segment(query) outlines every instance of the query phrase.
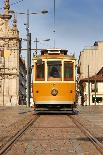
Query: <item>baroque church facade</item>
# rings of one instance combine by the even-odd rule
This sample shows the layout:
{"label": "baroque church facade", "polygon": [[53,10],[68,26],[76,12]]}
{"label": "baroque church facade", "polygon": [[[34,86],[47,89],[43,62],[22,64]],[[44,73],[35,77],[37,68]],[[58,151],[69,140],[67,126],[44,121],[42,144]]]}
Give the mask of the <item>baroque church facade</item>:
{"label": "baroque church facade", "polygon": [[[15,106],[17,105],[26,103],[26,69],[25,62],[21,57],[21,51],[20,47],[21,47],[20,43],[19,32],[17,28],[17,22],[16,18],[15,13],[13,13],[13,17],[12,16],[10,13],[10,7],[9,0],[4,0],[4,11],[2,15],[0,15],[0,106]],[[10,20],[13,18],[13,22],[12,26],[10,26]]]}

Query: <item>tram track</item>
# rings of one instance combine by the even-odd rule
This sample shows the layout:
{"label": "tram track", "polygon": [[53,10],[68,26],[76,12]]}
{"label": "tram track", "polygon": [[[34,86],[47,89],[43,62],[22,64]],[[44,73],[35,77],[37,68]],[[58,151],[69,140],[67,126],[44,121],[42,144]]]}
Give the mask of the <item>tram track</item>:
{"label": "tram track", "polygon": [[12,137],[8,140],[9,141],[5,143],[0,149],[0,155],[3,155],[14,143],[15,142],[22,136],[29,127],[33,125],[34,121],[35,123],[36,121],[40,116],[41,115],[35,115],[35,117],[30,120],[25,126]]}
{"label": "tram track", "polygon": [[[73,139],[73,141],[72,143],[72,138],[69,137],[69,141],[68,138],[68,134],[65,138],[65,136],[60,136],[60,134],[59,133],[57,137],[57,134],[59,131],[61,132],[65,130],[67,133],[67,129],[69,128],[68,132],[72,130],[75,128],[74,123],[78,128],[90,141],[91,142],[95,145],[97,151],[103,154],[103,145],[93,136],[92,132],[87,129],[87,126],[85,129],[85,127],[79,118],[73,115],[65,115],[65,116],[63,115],[64,118],[60,119],[59,115],[55,118],[59,121],[56,122],[60,123],[58,125],[54,125],[55,123],[55,121],[53,125],[52,125],[51,121],[55,119],[54,118],[49,116],[45,118],[45,114],[44,117],[42,115],[35,115],[21,130],[16,133],[13,137],[9,138],[8,142],[5,143],[2,147],[0,151],[0,155],[2,155],[10,151],[11,149],[11,151],[10,155],[12,153],[12,149],[11,148],[15,143],[15,142],[19,141],[20,138],[24,135],[25,131],[27,131],[28,134],[29,132],[27,129],[33,130],[33,132],[31,132],[34,136],[36,131],[38,134],[35,135],[37,135],[31,142],[28,149],[27,154],[31,149],[32,151],[32,147],[34,147],[32,143],[36,143],[34,142],[36,141],[42,144],[40,145],[42,146],[48,141],[51,139],[51,144],[55,143],[55,146],[57,143],[57,146],[61,144],[61,140],[62,142],[64,141],[68,142],[68,140],[71,144],[71,145],[73,144],[74,150],[72,150],[72,151],[77,152],[78,155],[81,153],[85,153],[82,151],[84,151],[78,142]],[[74,124],[70,124],[70,126],[65,124],[61,124],[61,121],[64,122],[63,120],[68,121],[67,116],[70,118],[73,123]],[[45,123],[45,119],[50,121],[46,121],[51,123],[48,126],[48,122],[46,125]],[[37,123],[37,124],[36,124],[33,123],[37,121],[38,118],[40,118]],[[41,129],[43,131],[41,135],[40,133],[40,138],[39,135],[38,137],[40,131],[41,134]],[[29,136],[27,133],[26,138],[30,137]],[[18,149],[19,147],[19,143],[16,147]],[[39,130],[35,130],[35,132],[34,131],[34,129],[37,129]],[[54,134],[52,136],[52,133],[56,133]],[[76,131],[73,132],[76,134],[78,134],[74,132]],[[71,139],[71,143],[70,140],[70,138]],[[37,125],[38,124],[39,124],[39,126]],[[45,134],[45,139],[44,137]],[[69,143],[68,146],[70,145]],[[76,148],[74,147],[77,146]],[[34,124],[34,126],[32,125]],[[43,134],[44,132],[44,136]],[[71,151],[71,149],[69,150]],[[57,131],[58,129],[58,132]],[[36,147],[36,144],[35,145]],[[13,153],[14,155],[14,152]]]}
{"label": "tram track", "polygon": [[71,115],[66,115],[70,118],[71,118],[74,123],[81,131],[81,132],[85,134],[96,148],[102,155],[103,153],[103,144],[90,132],[92,131],[90,131],[83,125],[79,119]]}

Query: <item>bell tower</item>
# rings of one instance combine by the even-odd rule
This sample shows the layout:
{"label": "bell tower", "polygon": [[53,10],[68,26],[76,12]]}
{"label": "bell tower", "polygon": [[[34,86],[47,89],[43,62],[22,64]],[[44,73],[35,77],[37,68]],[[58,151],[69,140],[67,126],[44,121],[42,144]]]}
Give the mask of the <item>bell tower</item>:
{"label": "bell tower", "polygon": [[5,0],[4,3],[4,15],[9,15],[10,5],[9,4],[9,0]]}
{"label": "bell tower", "polygon": [[2,15],[2,19],[6,20],[5,21],[5,27],[8,31],[9,24],[9,20],[10,20],[12,16],[9,14],[10,10],[10,7],[9,0],[5,0],[4,3],[4,14]]}
{"label": "bell tower", "polygon": [[[2,77],[0,77],[1,79],[2,87],[0,88],[4,88],[1,90],[0,99],[0,103],[2,103],[2,105],[16,105],[18,104],[19,96],[19,60],[20,56],[19,51],[19,33],[17,27],[17,22],[15,12],[14,12],[12,16],[10,13],[10,1],[8,0],[4,0],[4,9],[2,15],[0,15],[0,22],[4,24],[1,24],[0,27],[0,48],[1,48],[3,52],[1,53],[4,53],[2,59],[4,59],[3,63],[4,67],[4,68],[2,71]],[[10,20],[12,18],[12,25],[11,27]]]}

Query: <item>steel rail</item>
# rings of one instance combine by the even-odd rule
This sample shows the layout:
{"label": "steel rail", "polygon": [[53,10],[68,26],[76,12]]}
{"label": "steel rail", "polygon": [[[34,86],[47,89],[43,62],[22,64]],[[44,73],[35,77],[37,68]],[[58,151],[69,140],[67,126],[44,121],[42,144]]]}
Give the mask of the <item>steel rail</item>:
{"label": "steel rail", "polygon": [[92,133],[85,127],[84,126],[78,119],[72,116],[67,116],[70,117],[77,127],[85,134],[94,145],[96,148],[96,150],[97,148],[99,152],[103,155],[103,144],[99,141],[98,140],[98,139],[94,137]]}
{"label": "steel rail", "polygon": [[41,116],[37,115],[27,123],[24,127],[11,138],[10,137],[10,141],[7,142],[0,150],[0,155],[3,155],[10,147],[10,145],[11,147],[13,143],[18,140],[18,137],[19,139],[21,135],[22,136],[25,131],[31,126],[32,126],[35,121]]}

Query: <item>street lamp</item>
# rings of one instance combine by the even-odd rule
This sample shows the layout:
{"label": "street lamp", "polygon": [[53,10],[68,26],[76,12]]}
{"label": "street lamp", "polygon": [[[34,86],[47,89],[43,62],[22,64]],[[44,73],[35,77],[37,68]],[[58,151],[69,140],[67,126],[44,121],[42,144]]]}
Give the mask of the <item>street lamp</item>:
{"label": "street lamp", "polygon": [[13,10],[9,10],[9,13],[14,14],[15,14],[15,11]]}
{"label": "street lamp", "polygon": [[[38,13],[33,13],[35,12],[29,13],[29,10],[27,10],[27,14],[26,12],[27,18],[27,23],[24,25],[26,25],[27,37],[27,105],[29,108],[30,104],[31,90],[31,33],[29,33],[29,17],[30,13],[32,15],[40,14]],[[47,14],[49,12],[46,10],[44,10],[39,13],[43,14]],[[24,14],[26,13],[18,13],[20,14]]]}
{"label": "street lamp", "polygon": [[45,41],[50,41],[50,39],[44,39],[46,40],[42,40]]}

